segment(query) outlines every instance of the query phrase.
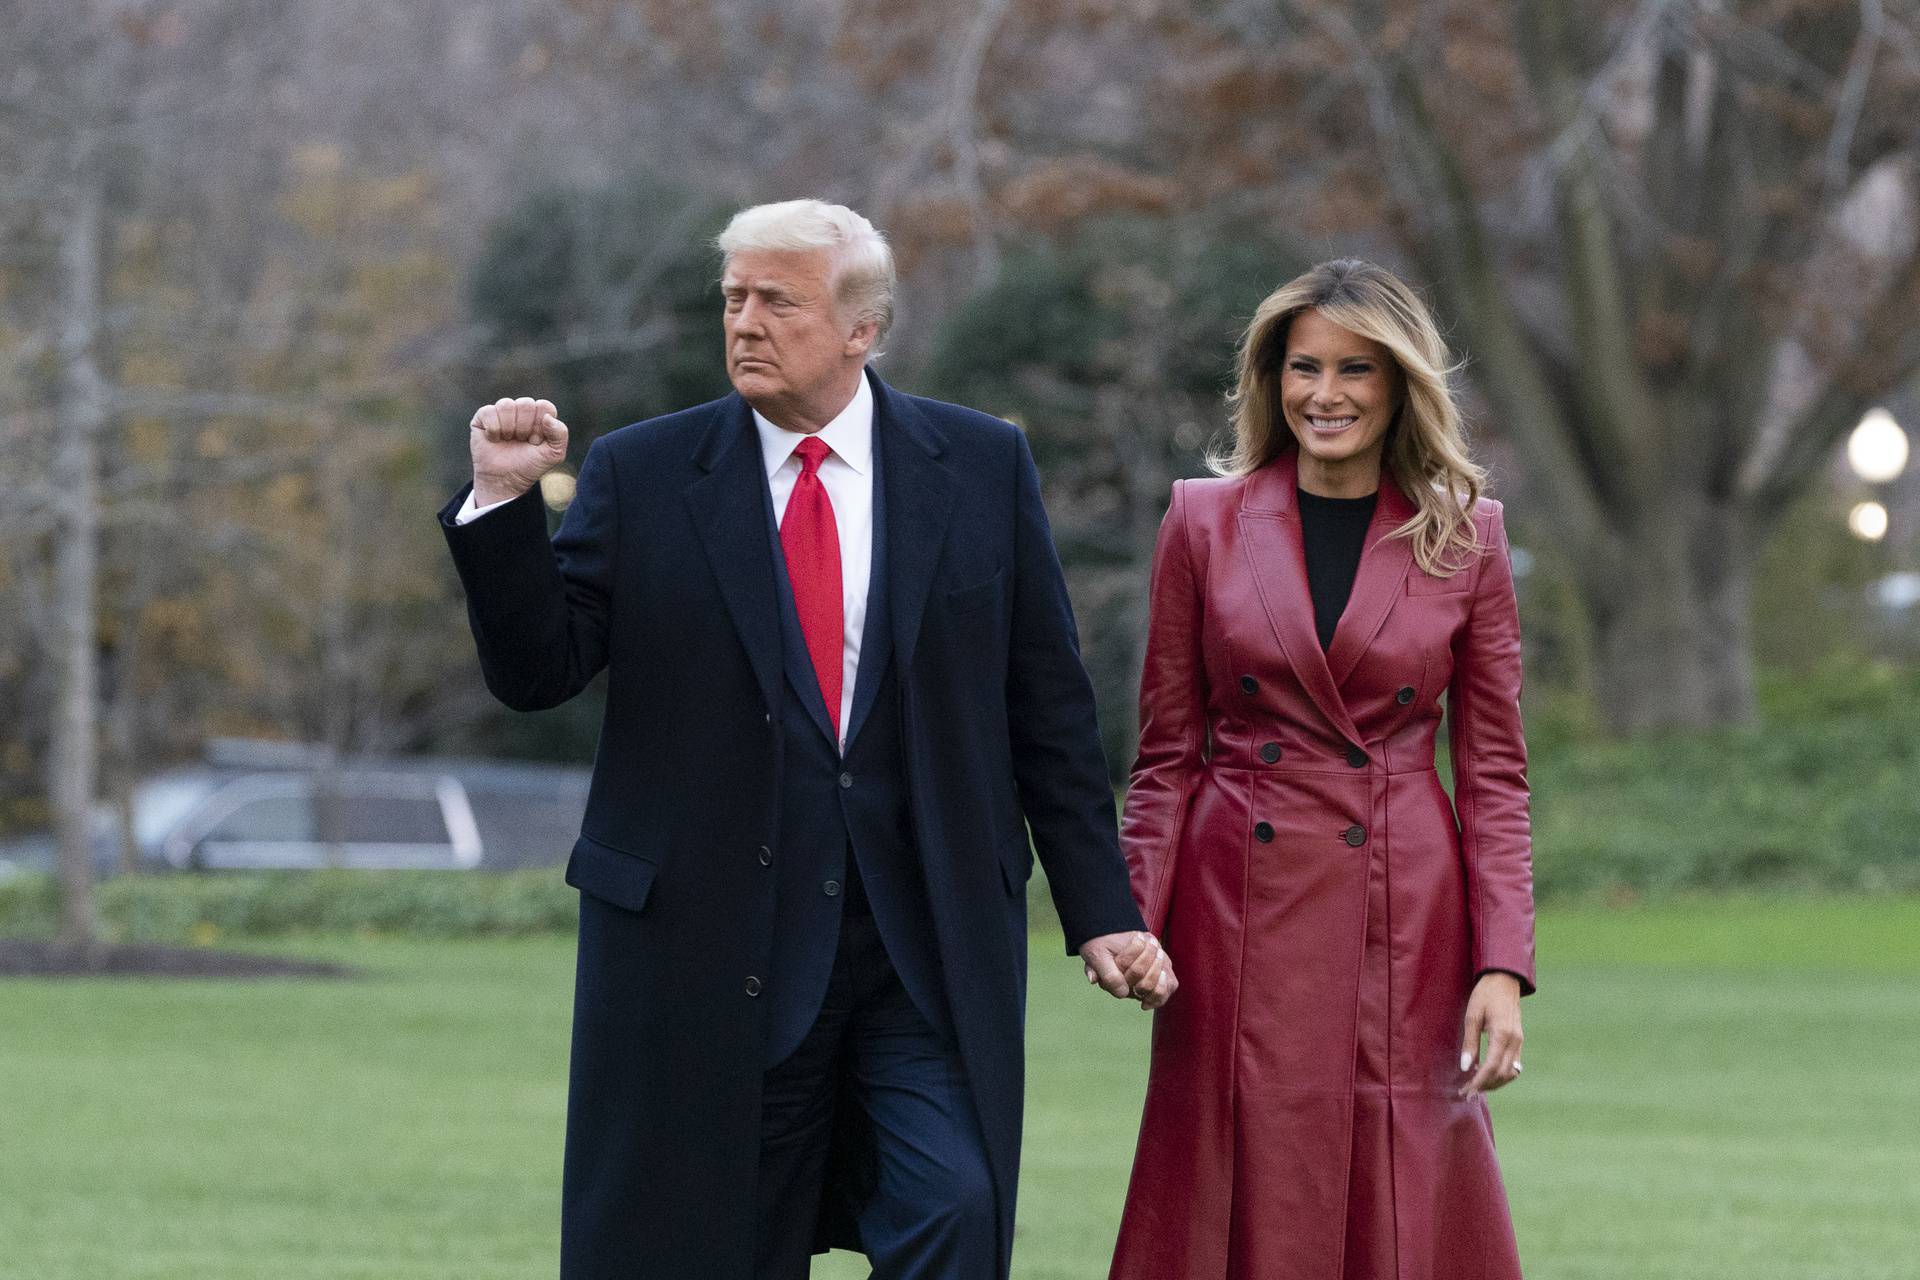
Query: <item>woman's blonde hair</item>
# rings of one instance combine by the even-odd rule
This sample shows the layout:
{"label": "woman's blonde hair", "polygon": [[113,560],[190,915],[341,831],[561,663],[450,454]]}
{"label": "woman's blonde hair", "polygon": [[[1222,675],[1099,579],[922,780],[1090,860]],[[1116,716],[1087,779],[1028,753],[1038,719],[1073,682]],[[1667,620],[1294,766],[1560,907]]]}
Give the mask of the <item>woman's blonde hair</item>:
{"label": "woman's blonde hair", "polygon": [[1237,386],[1228,399],[1232,412],[1233,448],[1208,458],[1209,467],[1221,475],[1247,475],[1298,444],[1282,416],[1278,391],[1291,323],[1300,312],[1313,308],[1334,324],[1381,344],[1390,352],[1402,375],[1403,400],[1386,435],[1384,464],[1418,512],[1388,536],[1411,538],[1416,559],[1424,571],[1444,578],[1464,567],[1480,548],[1470,514],[1485,487],[1485,473],[1468,455],[1459,411],[1447,381],[1456,369],[1427,307],[1409,286],[1381,266],[1353,258],[1321,263],[1273,292],[1257,308],[1236,353]]}

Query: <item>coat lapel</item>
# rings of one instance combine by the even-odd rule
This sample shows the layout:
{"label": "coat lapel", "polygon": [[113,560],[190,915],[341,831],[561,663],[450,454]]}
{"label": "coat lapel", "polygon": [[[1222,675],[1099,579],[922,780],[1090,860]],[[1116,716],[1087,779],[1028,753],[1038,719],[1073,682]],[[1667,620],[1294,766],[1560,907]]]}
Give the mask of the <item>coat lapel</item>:
{"label": "coat lapel", "polygon": [[1415,515],[1415,508],[1389,474],[1383,473],[1376,508],[1365,537],[1362,556],[1347,603],[1325,656],[1334,684],[1342,689],[1405,589],[1404,583],[1413,560],[1411,540],[1387,536]]}
{"label": "coat lapel", "polygon": [[887,611],[891,619],[894,657],[903,679],[914,658],[920,627],[947,527],[957,498],[956,480],[941,459],[945,445],[939,432],[912,403],[875,376],[875,439],[886,484],[885,551],[887,579]]}
{"label": "coat lapel", "polygon": [[850,714],[845,736],[850,749],[875,701],[891,650],[889,561],[887,532],[889,503],[886,449],[881,424],[879,379],[873,378],[875,401],[872,480],[871,556],[867,605]]}
{"label": "coat lapel", "polygon": [[1363,747],[1362,737],[1347,711],[1315,631],[1296,493],[1297,462],[1290,450],[1249,477],[1238,519],[1258,592],[1271,627],[1305,692],[1330,723],[1350,742]]}
{"label": "coat lapel", "polygon": [[705,473],[685,490],[694,526],[700,535],[713,572],[768,707],[778,706],[782,676],[779,607],[767,521],[763,464],[746,402],[737,393],[720,402],[693,459]]}

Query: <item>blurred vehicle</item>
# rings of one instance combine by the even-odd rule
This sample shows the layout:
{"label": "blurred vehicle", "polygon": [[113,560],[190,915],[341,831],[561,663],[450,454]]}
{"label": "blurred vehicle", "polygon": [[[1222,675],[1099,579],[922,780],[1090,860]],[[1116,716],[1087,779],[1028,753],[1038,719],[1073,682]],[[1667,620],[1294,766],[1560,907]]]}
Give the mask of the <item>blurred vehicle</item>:
{"label": "blurred vehicle", "polygon": [[[577,834],[585,805],[589,771],[577,767],[430,757],[362,758],[338,762],[322,749],[296,744],[219,740],[209,744],[205,763],[159,772],[134,786],[127,826],[139,868],[192,870],[316,868],[494,870],[563,864]],[[102,806],[94,820],[94,860],[97,873],[109,876],[127,865],[121,822],[109,806]],[[52,869],[55,843],[50,835],[40,834],[0,843],[0,878],[11,871]]]}

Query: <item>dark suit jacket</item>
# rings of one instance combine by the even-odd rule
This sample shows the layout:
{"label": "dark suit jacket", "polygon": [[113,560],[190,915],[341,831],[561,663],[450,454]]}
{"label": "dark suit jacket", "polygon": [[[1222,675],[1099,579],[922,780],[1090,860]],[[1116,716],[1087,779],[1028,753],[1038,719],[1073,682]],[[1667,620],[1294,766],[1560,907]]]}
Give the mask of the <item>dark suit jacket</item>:
{"label": "dark suit jacket", "polygon": [[[783,760],[781,623],[760,453],[746,402],[735,396],[609,433],[588,450],[573,502],[551,544],[537,493],[461,527],[451,524],[463,493],[440,516],[464,586],[486,684],[508,706],[529,711],[561,704],[607,668],[608,702],[586,816],[566,876],[582,892],[563,1213],[564,1277],[749,1277],[767,1006],[758,995],[773,944],[776,895],[760,850],[779,843]],[[1046,868],[1071,952],[1089,937],[1141,927],[1116,842],[1114,807],[1067,595],[1023,433],[992,416],[895,392],[875,377],[875,435],[889,507],[875,568],[884,567],[912,827],[933,917],[947,1006],[978,1110],[1000,1205],[1003,1274],[1011,1240],[1021,1124],[1029,834]]]}

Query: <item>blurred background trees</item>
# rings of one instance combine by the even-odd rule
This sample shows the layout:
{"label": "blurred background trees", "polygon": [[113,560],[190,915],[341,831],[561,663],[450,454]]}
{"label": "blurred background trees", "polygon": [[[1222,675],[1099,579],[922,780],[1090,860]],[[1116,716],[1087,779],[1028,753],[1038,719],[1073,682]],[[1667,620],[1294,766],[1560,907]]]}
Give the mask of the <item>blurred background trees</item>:
{"label": "blurred background trees", "polygon": [[[606,429],[723,392],[712,232],[733,207],[808,193],[848,201],[890,232],[905,274],[900,320],[881,368],[895,384],[1015,417],[1032,437],[1084,630],[1116,775],[1128,764],[1148,549],[1173,477],[1197,472],[1221,429],[1232,344],[1257,299],[1314,260],[1348,253],[1385,260],[1425,286],[1460,352],[1475,438],[1518,532],[1535,711],[1624,735],[1748,723],[1766,672],[1808,669],[1837,653],[1912,657],[1915,493],[1910,480],[1868,489],[1837,467],[1835,446],[1876,403],[1905,416],[1920,342],[1909,319],[1920,285],[1920,5],[1911,0],[1401,0],[1174,3],[1170,0],[804,0],[525,0],[488,6],[209,0],[1,0],[0,459],[12,484],[0,521],[0,826],[60,825],[72,850],[84,847],[90,804],[220,732],[281,736],[361,749],[457,749],[585,758],[595,726],[590,703],[542,717],[509,717],[486,702],[430,515],[464,472],[464,424],[477,401],[530,390],[560,402],[581,450]],[[1893,512],[1876,542],[1846,532],[1845,509],[1871,496]],[[77,859],[70,929],[90,928]]]}

